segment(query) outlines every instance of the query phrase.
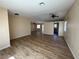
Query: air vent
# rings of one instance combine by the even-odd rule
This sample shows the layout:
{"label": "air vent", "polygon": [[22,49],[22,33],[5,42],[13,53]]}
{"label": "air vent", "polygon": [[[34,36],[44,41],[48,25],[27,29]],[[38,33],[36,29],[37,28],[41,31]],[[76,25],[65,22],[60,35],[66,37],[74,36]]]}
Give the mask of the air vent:
{"label": "air vent", "polygon": [[17,13],[13,14],[16,15],[20,15]]}
{"label": "air vent", "polygon": [[43,2],[38,3],[42,6],[46,4]]}

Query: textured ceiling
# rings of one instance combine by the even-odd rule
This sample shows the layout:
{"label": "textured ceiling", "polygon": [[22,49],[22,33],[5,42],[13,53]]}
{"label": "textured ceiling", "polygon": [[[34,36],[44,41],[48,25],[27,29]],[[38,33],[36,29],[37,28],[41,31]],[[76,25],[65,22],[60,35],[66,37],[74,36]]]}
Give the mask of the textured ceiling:
{"label": "textured ceiling", "polygon": [[[72,5],[74,1],[75,0],[0,0],[0,7],[3,7],[9,9],[9,10],[11,14],[18,13],[23,16],[31,17],[37,20],[54,20],[49,16],[51,16],[50,13],[53,13],[59,16],[60,16],[60,18],[64,17],[64,16]],[[42,6],[39,5],[40,2],[44,2],[46,4]]]}

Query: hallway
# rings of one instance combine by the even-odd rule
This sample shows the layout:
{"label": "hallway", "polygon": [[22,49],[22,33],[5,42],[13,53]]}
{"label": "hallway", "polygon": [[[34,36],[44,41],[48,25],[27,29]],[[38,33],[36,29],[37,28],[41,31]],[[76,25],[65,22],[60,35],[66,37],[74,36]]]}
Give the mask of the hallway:
{"label": "hallway", "polygon": [[37,33],[39,33],[38,36],[36,31],[36,33],[34,32],[33,31],[31,36],[29,36],[23,37],[12,40],[11,41],[11,47],[3,50],[1,51],[0,52],[0,59],[13,59],[11,58],[16,59],[74,59],[71,53],[64,40],[62,39],[64,38],[59,37],[57,38],[52,36],[40,34],[40,32]]}

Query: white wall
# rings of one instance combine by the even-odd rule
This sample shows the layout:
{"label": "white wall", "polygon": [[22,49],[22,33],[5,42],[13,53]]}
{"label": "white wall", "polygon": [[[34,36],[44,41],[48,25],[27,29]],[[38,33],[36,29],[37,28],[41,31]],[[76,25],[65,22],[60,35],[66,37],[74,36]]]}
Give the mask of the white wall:
{"label": "white wall", "polygon": [[52,22],[45,22],[44,25],[44,34],[53,35],[54,33],[54,23]]}
{"label": "white wall", "polygon": [[[54,22],[45,22],[44,25],[44,29],[43,33],[46,34],[50,35],[54,35]],[[59,31],[58,35],[60,36],[64,36],[64,21],[57,21],[59,24]]]}
{"label": "white wall", "polygon": [[44,33],[44,24],[42,24],[42,33]]}
{"label": "white wall", "polygon": [[59,21],[59,36],[64,36],[64,21]]}
{"label": "white wall", "polygon": [[13,15],[9,15],[10,28],[10,31],[11,39],[20,38],[18,37],[26,36],[31,34],[31,23],[30,18],[28,18],[20,16]]}
{"label": "white wall", "polygon": [[70,11],[69,14],[68,13],[66,18],[68,21],[68,26],[67,24],[68,28],[67,26],[67,32],[65,34],[65,39],[68,45],[71,50],[72,54],[74,55],[75,59],[79,59],[79,0],[76,0],[75,4]]}
{"label": "white wall", "polygon": [[10,39],[9,34],[9,30],[8,17],[8,13],[7,9],[1,8],[0,9],[0,50],[1,50],[10,46]]}

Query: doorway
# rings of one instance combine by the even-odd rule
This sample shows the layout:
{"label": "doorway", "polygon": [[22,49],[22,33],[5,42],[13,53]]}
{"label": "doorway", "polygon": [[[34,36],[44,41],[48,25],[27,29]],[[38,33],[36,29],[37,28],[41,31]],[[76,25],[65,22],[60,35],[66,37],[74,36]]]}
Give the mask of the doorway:
{"label": "doorway", "polygon": [[54,35],[57,35],[58,36],[59,32],[58,34],[59,30],[59,23],[54,23]]}

